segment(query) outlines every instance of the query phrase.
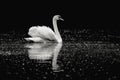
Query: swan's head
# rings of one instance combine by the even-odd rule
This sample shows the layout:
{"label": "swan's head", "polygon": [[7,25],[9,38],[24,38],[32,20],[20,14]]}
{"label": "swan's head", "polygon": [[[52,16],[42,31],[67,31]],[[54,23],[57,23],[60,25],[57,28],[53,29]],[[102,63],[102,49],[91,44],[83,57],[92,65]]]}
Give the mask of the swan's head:
{"label": "swan's head", "polygon": [[62,19],[60,15],[55,15],[53,18],[53,20],[60,20],[64,21],[64,19]]}

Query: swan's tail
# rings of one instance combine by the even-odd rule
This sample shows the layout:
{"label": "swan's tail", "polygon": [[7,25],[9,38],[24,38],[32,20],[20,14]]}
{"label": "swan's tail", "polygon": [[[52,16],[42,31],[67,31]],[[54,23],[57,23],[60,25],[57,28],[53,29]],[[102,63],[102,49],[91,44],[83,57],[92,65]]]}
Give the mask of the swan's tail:
{"label": "swan's tail", "polygon": [[30,37],[28,38],[23,38],[27,41],[31,41],[36,42],[43,42],[43,40],[41,38],[37,37]]}

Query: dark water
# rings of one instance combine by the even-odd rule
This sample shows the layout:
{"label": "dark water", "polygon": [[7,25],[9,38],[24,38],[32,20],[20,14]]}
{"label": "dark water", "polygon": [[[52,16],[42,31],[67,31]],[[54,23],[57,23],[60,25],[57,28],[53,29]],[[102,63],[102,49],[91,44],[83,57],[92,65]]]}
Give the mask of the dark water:
{"label": "dark water", "polygon": [[61,34],[63,39],[63,43],[58,43],[60,44],[54,43],[50,43],[46,44],[40,43],[30,43],[26,42],[23,38],[25,37],[23,33],[23,35],[13,34],[1,34],[0,37],[0,80],[51,80],[119,80],[120,78],[120,45],[119,40],[120,42],[120,37],[118,36],[112,35],[103,31],[99,31],[93,32],[89,30],[73,30],[75,31],[67,30],[63,30]]}

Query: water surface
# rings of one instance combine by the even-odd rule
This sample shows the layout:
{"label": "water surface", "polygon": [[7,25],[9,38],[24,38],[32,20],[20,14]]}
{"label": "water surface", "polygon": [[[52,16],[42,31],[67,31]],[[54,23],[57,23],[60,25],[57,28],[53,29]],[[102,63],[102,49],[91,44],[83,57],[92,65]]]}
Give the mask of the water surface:
{"label": "water surface", "polygon": [[81,80],[109,80],[113,79],[118,80],[120,77],[119,71],[120,65],[120,45],[119,40],[120,40],[119,36],[112,35],[102,32],[104,31],[97,32],[99,31],[92,33],[92,32],[88,30],[84,30],[78,31],[79,30],[74,31],[70,30],[64,30],[61,34],[63,39],[63,43],[58,43],[60,44],[54,43],[47,43],[49,44],[37,43],[27,42],[23,40],[24,36],[23,35],[1,34],[0,39],[0,79],[7,80],[11,80],[9,79],[16,80],[21,80],[25,79],[28,80],[59,80]]}

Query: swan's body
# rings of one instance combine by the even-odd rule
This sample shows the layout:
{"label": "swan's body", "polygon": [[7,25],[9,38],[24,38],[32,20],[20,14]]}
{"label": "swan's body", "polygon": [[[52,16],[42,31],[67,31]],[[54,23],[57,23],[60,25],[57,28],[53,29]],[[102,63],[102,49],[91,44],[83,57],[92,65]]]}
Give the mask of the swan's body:
{"label": "swan's body", "polygon": [[44,26],[34,26],[29,29],[28,35],[32,36],[28,38],[24,38],[28,41],[39,42],[52,42],[50,41],[58,42],[62,42],[62,39],[58,30],[57,24],[57,20],[62,20],[60,17],[60,15],[55,15],[53,18],[53,27],[55,32],[53,32],[51,28]]}

